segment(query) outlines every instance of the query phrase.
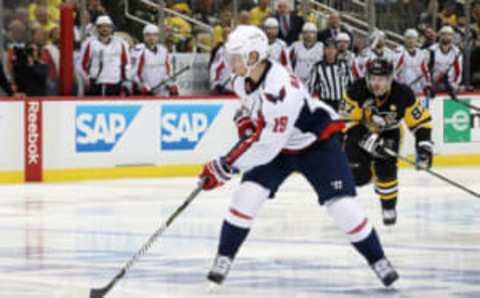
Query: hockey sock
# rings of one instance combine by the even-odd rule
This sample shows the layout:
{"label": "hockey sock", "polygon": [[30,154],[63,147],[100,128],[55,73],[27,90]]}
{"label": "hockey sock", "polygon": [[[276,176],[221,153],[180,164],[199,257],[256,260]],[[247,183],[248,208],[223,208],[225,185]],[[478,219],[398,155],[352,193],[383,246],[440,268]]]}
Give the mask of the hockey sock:
{"label": "hockey sock", "polygon": [[380,196],[381,203],[382,205],[382,209],[391,209],[395,209],[397,203],[398,191],[398,182],[397,180],[393,180],[391,181],[385,182],[381,181],[377,181],[375,184],[375,189],[376,193]]}
{"label": "hockey sock", "polygon": [[352,244],[361,255],[366,259],[370,265],[384,257],[384,252],[378,237],[365,214],[364,210],[360,207],[355,199],[351,198],[344,198],[342,199],[334,200],[333,202],[327,203],[327,211],[334,220],[341,230],[345,232]]}
{"label": "hockey sock", "polygon": [[218,248],[218,254],[223,256],[227,256],[233,259],[238,251],[240,247],[248,235],[250,229],[241,228],[231,224],[225,220],[223,223],[221,231],[219,247]]}

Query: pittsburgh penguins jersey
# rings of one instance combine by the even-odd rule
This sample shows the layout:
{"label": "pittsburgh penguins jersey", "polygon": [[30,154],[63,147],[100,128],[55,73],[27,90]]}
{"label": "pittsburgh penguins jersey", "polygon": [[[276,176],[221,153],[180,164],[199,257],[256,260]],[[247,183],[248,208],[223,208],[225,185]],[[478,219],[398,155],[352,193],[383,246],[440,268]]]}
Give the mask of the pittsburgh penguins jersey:
{"label": "pittsburgh penguins jersey", "polygon": [[291,45],[289,53],[289,57],[291,68],[297,77],[305,84],[309,81],[314,65],[322,60],[323,60],[323,53],[324,51],[322,42],[317,42],[309,48],[305,47],[304,41],[297,41]]}
{"label": "pittsburgh penguins jersey", "polygon": [[429,111],[424,108],[411,89],[407,86],[394,81],[388,94],[381,98],[376,98],[369,90],[365,79],[361,79],[352,84],[348,89],[344,98],[344,103],[340,110],[340,114],[345,118],[355,124],[361,124],[367,127],[371,133],[381,133],[387,131],[400,129],[402,120],[410,130],[415,134],[417,142],[431,140],[431,116]]}
{"label": "pittsburgh penguins jersey", "polygon": [[240,171],[245,171],[267,163],[274,159],[281,152],[289,153],[298,152],[308,147],[317,141],[327,139],[333,134],[340,132],[343,128],[343,124],[339,119],[338,114],[330,107],[318,100],[313,100],[308,91],[297,77],[280,64],[268,59],[267,68],[257,84],[250,79],[236,76],[233,77],[233,87],[235,92],[241,100],[242,108],[249,111],[251,120],[255,123],[255,132],[250,136],[241,140],[225,157],[227,164]]}

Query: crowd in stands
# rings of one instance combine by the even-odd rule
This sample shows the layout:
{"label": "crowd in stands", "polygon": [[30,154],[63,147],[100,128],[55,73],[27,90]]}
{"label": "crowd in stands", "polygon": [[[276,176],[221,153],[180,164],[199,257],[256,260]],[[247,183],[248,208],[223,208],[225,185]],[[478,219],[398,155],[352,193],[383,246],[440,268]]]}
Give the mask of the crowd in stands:
{"label": "crowd in stands", "polygon": [[[129,0],[123,1],[87,0],[87,11],[80,13],[77,0],[4,0],[4,29],[5,43],[4,56],[0,61],[0,91],[8,94],[21,93],[29,95],[58,95],[59,63],[59,33],[60,5],[64,3],[76,6],[75,24],[76,58],[81,59],[83,41],[97,34],[97,21],[100,16],[109,15],[115,35],[122,37],[128,47],[132,70],[135,65],[135,48],[144,40],[144,25],[125,17],[125,6],[128,2],[129,13],[152,23],[157,23],[158,9],[146,1]],[[414,28],[419,32],[418,40],[424,50],[438,42],[440,29],[448,24],[454,31],[454,42],[462,52],[468,47],[471,51],[471,72],[473,85],[478,88],[480,84],[480,1],[475,0],[472,5],[472,28],[466,28],[466,18],[463,5],[451,0],[426,0],[422,1],[404,0],[376,0],[379,28],[388,28],[385,19],[395,12],[400,25],[395,28],[402,35],[407,28]],[[348,47],[354,55],[360,56],[363,51],[371,45],[371,38],[355,34],[342,21],[340,13],[326,14],[318,13],[311,4],[305,10],[300,8],[301,1],[277,0],[273,6],[270,0],[239,0],[238,23],[255,25],[264,28],[266,19],[273,17],[278,23],[278,38],[286,43],[287,52],[295,42],[303,39],[304,24],[314,24],[317,33],[316,41],[325,44],[328,40],[337,39],[340,33],[343,39],[348,34],[349,42]],[[213,52],[212,59],[232,28],[234,16],[232,0],[166,0],[166,7],[188,18],[172,14],[165,14],[165,49],[169,52]],[[341,10],[348,9],[344,4],[348,1],[333,1],[334,8]],[[191,20],[197,20],[213,28],[211,32]],[[82,36],[81,24],[86,24],[85,35]],[[318,0],[322,3],[333,2]],[[438,13],[433,12],[438,7]]]}

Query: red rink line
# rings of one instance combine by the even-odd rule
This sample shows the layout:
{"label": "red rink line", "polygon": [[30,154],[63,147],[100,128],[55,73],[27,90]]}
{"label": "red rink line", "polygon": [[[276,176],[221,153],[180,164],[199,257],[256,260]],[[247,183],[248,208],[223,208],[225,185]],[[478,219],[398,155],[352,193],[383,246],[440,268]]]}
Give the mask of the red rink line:
{"label": "red rink line", "polygon": [[94,96],[88,97],[66,96],[44,97],[0,97],[0,102],[20,102],[29,99],[43,101],[59,101],[57,102],[66,101],[129,101],[169,101],[192,100],[236,100],[239,98],[234,95],[217,96],[213,96],[209,95],[203,96],[197,95],[199,96],[186,96],[168,97],[146,96],[140,96],[118,97],[98,97]]}

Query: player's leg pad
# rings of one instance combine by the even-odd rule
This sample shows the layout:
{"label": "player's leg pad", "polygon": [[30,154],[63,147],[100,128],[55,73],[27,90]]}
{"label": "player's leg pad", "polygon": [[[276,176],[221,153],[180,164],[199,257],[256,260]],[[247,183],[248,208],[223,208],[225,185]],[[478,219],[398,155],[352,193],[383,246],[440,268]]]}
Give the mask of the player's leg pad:
{"label": "player's leg pad", "polygon": [[241,183],[234,195],[226,215],[225,220],[229,223],[235,226],[247,229],[250,228],[257,213],[263,204],[268,198],[270,191],[262,186],[254,182],[245,181]]}

